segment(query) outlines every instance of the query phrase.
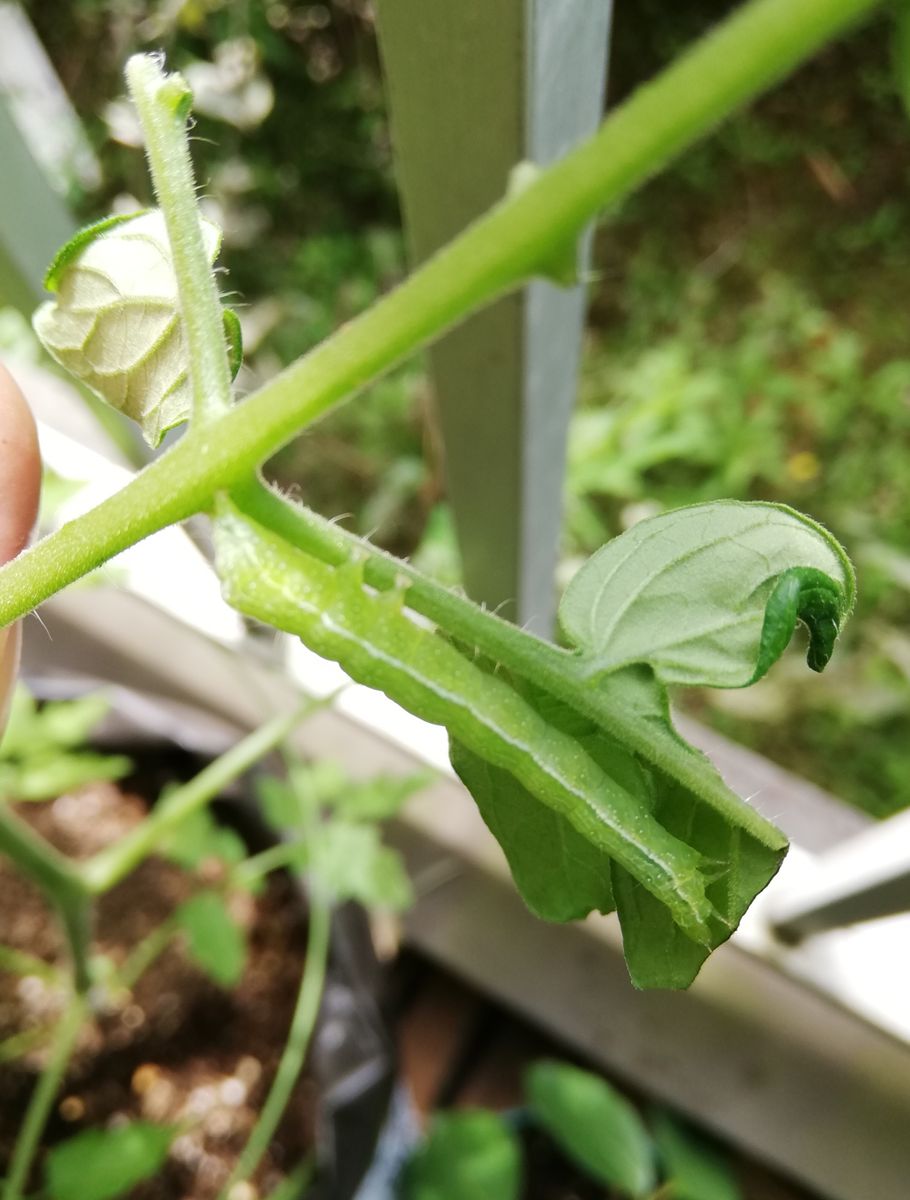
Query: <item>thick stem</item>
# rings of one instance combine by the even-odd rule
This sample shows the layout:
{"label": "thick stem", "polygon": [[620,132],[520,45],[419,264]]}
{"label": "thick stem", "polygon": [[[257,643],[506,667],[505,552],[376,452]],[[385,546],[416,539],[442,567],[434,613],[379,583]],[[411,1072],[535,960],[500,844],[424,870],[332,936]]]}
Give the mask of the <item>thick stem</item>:
{"label": "thick stem", "polygon": [[299,430],[480,307],[529,278],[587,225],[601,208],[627,194],[706,133],[726,115],[761,92],[830,39],[875,9],[882,0],[752,0],[614,113],[595,136],[489,212],[366,313],[353,320],[246,400],[204,428],[195,428],[116,496],[39,543],[0,571],[0,626],[11,622],[66,585],[154,531],[210,506],[217,491],[236,485]]}
{"label": "thick stem", "polygon": [[47,1121],[50,1110],[64,1076],[79,1033],[86,1015],[86,999],[74,993],[56,1030],[50,1057],[34,1089],[15,1144],[1,1200],[20,1200],[27,1183],[33,1160]]}
{"label": "thick stem", "polygon": [[318,1013],[324,987],[330,938],[331,910],[327,903],[311,893],[308,941],[301,984],[288,1038],[270,1091],[250,1137],[227,1184],[219,1196],[219,1200],[230,1200],[234,1188],[253,1174],[270,1144],[302,1070]]}
{"label": "thick stem", "polygon": [[134,55],[126,66],[127,82],[142,125],[154,188],[165,219],[177,283],[181,316],[187,343],[194,420],[200,423],[228,409],[231,402],[231,386],[220,301],[203,242],[186,126],[191,94],[181,75],[164,75],[155,56]]}
{"label": "thick stem", "polygon": [[101,894],[111,888],[161,845],[190,815],[206,805],[230,783],[283,741],[294,727],[307,715],[332,702],[334,696],[318,700],[308,699],[293,712],[276,718],[256,730],[211,763],[189,782],[169,794],[140,825],[118,842],[96,854],[79,868],[82,885],[92,894]]}
{"label": "thick stem", "polygon": [[13,812],[8,804],[0,802],[0,848],[44,893],[48,900],[57,907],[69,943],[77,992],[85,992],[90,986],[89,954],[91,931],[91,898],[77,867],[52,847]]}

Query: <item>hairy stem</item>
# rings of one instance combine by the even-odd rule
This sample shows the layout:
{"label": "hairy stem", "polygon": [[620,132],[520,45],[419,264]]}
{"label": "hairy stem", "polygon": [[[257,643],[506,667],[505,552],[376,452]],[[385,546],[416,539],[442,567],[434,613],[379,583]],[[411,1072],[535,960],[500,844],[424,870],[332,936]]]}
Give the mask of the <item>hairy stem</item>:
{"label": "hairy stem", "polygon": [[16,1140],[1,1200],[20,1200],[27,1185],[32,1163],[56,1095],[63,1079],[74,1047],[86,1015],[86,999],[74,992],[56,1030],[49,1059],[34,1089]]}
{"label": "hairy stem", "polygon": [[[515,195],[507,197],[366,313],[350,322],[247,399],[203,427],[196,427],[117,495],[50,536],[0,570],[0,626],[13,621],[59,589],[156,530],[210,506],[217,491],[234,486],[302,428],[477,309],[538,273],[605,206],[623,197],[701,137],[738,106],[752,99],[830,39],[876,8],[882,0],[752,0],[650,83],[638,91],[606,121],[599,132]],[[211,407],[218,407],[221,384],[212,393]],[[162,206],[172,204],[166,192],[161,191]],[[218,371],[225,370],[222,347]],[[207,292],[202,309],[211,307]]]}
{"label": "hairy stem", "polygon": [[255,1171],[273,1138],[302,1069],[317,1017],[324,986],[330,938],[331,908],[326,902],[311,892],[308,941],[301,984],[288,1038],[272,1085],[257,1122],[230,1178],[218,1200],[229,1200],[236,1185],[247,1180]]}
{"label": "hairy stem", "polygon": [[91,896],[82,879],[79,869],[36,833],[12,811],[8,803],[0,803],[0,852],[6,853],[21,870],[40,888],[48,899],[58,910],[70,948],[77,992],[85,992],[90,985],[89,951],[91,931]]}
{"label": "hairy stem", "polygon": [[100,894],[110,889],[153,852],[192,814],[207,804],[225,787],[283,741],[301,719],[332,701],[334,696],[318,700],[308,699],[291,713],[276,718],[256,730],[211,763],[190,781],[169,794],[143,822],[118,842],[99,852],[78,869],[84,886],[91,894]]}
{"label": "hairy stem", "polygon": [[221,304],[204,247],[187,132],[187,119],[191,95],[185,81],[178,74],[164,75],[156,56],[134,55],[126,67],[127,82],[142,125],[154,188],[165,219],[177,283],[181,316],[186,338],[194,418],[198,424],[226,410],[231,405],[231,383],[226,351]]}

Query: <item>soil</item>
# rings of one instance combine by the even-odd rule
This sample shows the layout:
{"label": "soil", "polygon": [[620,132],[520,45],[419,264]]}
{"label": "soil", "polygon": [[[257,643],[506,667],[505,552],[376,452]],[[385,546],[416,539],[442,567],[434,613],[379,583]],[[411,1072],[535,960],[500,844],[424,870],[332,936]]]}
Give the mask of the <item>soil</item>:
{"label": "soil", "polygon": [[[282,1050],[298,988],[306,934],[306,918],[300,895],[288,877],[276,872],[259,895],[232,897],[232,913],[246,931],[250,955],[241,983],[229,992],[217,987],[191,962],[177,938],[132,989],[98,1013],[84,1029],[45,1137],[45,1148],[82,1130],[140,1118],[160,1123],[186,1123],[160,1176],[130,1191],[131,1200],[212,1200],[223,1185],[254,1122]],[[0,1163],[8,1159],[18,1123],[47,1051],[41,1032],[60,1011],[63,996],[55,981],[0,973]],[[219,864],[204,864],[193,874],[154,857],[99,901],[95,950],[120,964],[135,945],[194,891],[213,883]],[[119,838],[141,820],[148,808],[143,797],[102,783],[44,804],[20,806],[18,811],[39,832],[69,857],[83,859]],[[0,862],[0,942],[65,967],[65,952],[56,921],[35,889],[4,861]],[[297,1088],[274,1143],[248,1192],[249,1200],[268,1193],[307,1153],[313,1141],[315,1085],[304,1076]],[[37,1038],[34,1048],[5,1062],[4,1040],[24,1032]]]}

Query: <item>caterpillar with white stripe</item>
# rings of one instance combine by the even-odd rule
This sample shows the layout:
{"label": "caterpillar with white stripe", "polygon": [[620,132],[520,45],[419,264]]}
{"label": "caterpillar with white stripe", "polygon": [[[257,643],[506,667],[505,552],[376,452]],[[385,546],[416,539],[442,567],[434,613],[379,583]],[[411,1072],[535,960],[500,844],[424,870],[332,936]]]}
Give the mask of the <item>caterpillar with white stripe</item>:
{"label": "caterpillar with white stripe", "polygon": [[244,614],[297,636],[314,652],[338,662],[355,681],[380,690],[416,716],[446,727],[452,736],[495,766],[508,770],[538,799],[568,820],[577,831],[621,865],[669,910],[675,922],[693,939],[708,946],[713,942],[708,924],[715,911],[706,896],[702,855],[664,829],[629,792],[602,770],[573,737],[553,727],[503,679],[486,673],[440,634],[413,620],[406,610],[406,588],[378,593],[364,584],[361,564],[332,567],[296,548],[222,499],[218,505],[215,527],[216,558],[226,600]]}

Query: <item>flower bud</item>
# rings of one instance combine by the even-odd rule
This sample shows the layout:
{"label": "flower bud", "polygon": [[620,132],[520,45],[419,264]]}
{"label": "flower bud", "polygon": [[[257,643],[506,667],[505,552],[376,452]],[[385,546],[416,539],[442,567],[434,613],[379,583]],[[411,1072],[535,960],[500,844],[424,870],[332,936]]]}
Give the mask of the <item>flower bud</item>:
{"label": "flower bud", "polygon": [[[82,231],[57,254],[44,283],[56,298],[40,306],[32,319],[37,334],[50,355],[109,404],[137,421],[150,445],[157,445],[166,431],[187,419],[191,408],[187,347],[179,312],[178,291],[164,219],[160,211],[153,209],[130,217],[110,218]],[[211,264],[218,255],[222,235],[216,226],[200,217],[205,250]],[[236,320],[232,312],[224,319],[233,350],[238,350]]]}

